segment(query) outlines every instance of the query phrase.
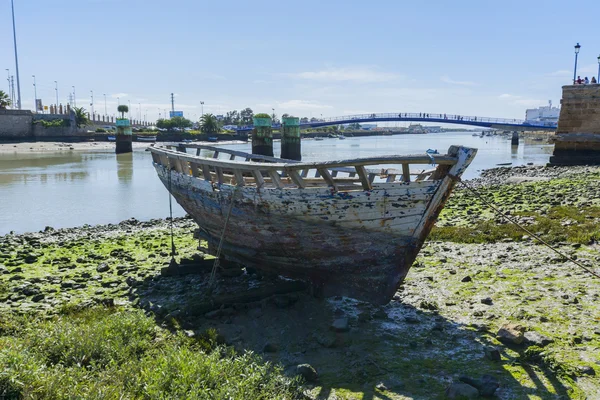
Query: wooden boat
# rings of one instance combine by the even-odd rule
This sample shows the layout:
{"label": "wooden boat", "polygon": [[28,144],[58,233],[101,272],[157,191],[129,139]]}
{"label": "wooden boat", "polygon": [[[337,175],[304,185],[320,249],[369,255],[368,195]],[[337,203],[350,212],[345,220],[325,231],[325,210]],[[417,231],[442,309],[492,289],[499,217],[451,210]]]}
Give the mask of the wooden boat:
{"label": "wooden boat", "polygon": [[[361,158],[343,161],[301,162],[256,155],[199,144],[179,144],[149,148],[158,176],[177,201],[197,221],[199,238],[208,242],[209,252],[215,255],[218,247],[222,245],[221,256],[247,266],[276,273],[283,276],[309,280],[322,296],[342,295],[379,304],[389,302],[408,272],[455,184],[475,156],[477,149],[452,146],[446,155],[431,154]],[[433,163],[435,168],[411,170],[411,165],[426,166]],[[196,149],[195,155],[187,152]]]}

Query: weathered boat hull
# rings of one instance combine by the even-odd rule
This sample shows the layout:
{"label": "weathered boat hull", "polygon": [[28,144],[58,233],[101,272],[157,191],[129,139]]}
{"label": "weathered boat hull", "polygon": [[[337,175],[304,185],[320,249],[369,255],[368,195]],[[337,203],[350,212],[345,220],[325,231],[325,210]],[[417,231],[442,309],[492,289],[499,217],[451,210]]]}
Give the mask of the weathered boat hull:
{"label": "weathered boat hull", "polygon": [[270,271],[284,276],[310,280],[318,291],[325,296],[342,295],[379,304],[388,303],[408,272],[454,183],[448,180],[440,197],[441,180],[397,184],[393,187],[374,184],[372,191],[333,192],[326,188],[304,189],[258,190],[254,187],[240,187],[225,185],[217,188],[210,182],[170,170],[160,165],[155,164],[159,177],[177,201],[199,224],[201,236],[214,248],[218,247],[229,209],[231,213],[222,245],[222,253],[226,258],[254,268]]}

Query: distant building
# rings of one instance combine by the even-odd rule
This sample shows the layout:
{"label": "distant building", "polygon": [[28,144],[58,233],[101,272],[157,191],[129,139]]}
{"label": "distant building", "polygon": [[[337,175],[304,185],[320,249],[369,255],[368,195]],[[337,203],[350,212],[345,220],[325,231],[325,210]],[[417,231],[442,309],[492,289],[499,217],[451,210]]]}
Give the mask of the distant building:
{"label": "distant building", "polygon": [[362,130],[372,130],[376,128],[377,128],[377,124],[360,124]]}
{"label": "distant building", "polygon": [[425,126],[424,128],[427,133],[438,133],[442,131],[442,130],[441,126]]}
{"label": "distant building", "polygon": [[560,108],[556,107],[552,107],[552,103],[553,102],[549,101],[549,105],[540,107],[535,109],[527,109],[526,114],[525,123],[547,124],[554,124],[558,123],[559,116],[560,112]]}
{"label": "distant building", "polygon": [[412,124],[408,127],[408,131],[409,133],[418,134],[427,133],[421,124]]}

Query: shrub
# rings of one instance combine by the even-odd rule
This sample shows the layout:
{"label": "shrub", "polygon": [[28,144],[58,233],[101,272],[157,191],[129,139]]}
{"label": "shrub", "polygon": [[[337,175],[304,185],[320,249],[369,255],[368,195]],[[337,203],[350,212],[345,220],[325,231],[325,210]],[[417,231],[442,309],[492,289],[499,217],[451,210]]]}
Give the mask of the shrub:
{"label": "shrub", "polygon": [[97,133],[106,133],[106,130],[102,128],[98,128],[94,131]]}

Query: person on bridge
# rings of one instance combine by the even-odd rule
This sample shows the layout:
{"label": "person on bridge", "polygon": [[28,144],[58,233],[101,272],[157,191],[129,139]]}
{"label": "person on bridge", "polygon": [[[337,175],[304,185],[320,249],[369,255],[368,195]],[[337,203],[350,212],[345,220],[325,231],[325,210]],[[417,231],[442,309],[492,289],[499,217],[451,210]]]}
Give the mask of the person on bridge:
{"label": "person on bridge", "polygon": [[597,84],[596,77],[593,76],[591,80],[591,84]]}
{"label": "person on bridge", "polygon": [[582,80],[580,76],[578,76],[576,82],[576,84],[582,84],[583,81]]}
{"label": "person on bridge", "polygon": [[589,79],[587,78],[589,77],[585,77],[584,80],[584,84],[586,85],[590,83]]}

